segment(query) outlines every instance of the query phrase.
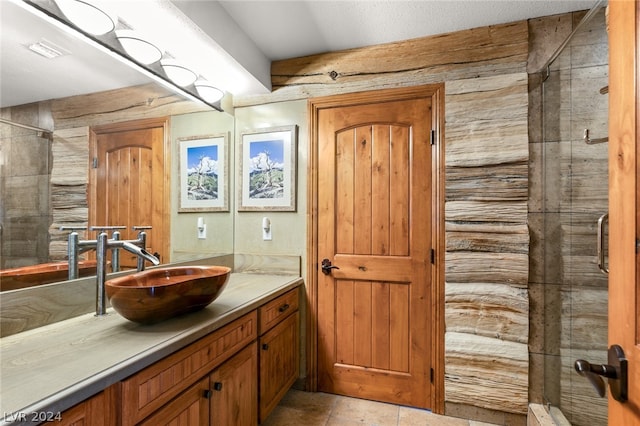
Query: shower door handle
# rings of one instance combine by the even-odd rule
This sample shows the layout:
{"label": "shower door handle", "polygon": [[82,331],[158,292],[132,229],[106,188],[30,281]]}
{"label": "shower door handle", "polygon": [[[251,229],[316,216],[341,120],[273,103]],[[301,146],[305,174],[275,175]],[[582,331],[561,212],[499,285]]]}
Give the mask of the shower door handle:
{"label": "shower door handle", "polygon": [[628,362],[625,357],[623,349],[618,345],[612,345],[608,351],[608,364],[592,364],[585,360],[580,359],[575,361],[574,367],[578,374],[588,379],[598,393],[600,397],[605,397],[605,383],[603,377],[607,378],[611,394],[613,398],[620,402],[625,402],[628,398]]}
{"label": "shower door handle", "polygon": [[609,269],[605,266],[605,234],[604,230],[605,226],[605,222],[608,222],[608,213],[603,215],[598,219],[597,234],[597,250],[598,266],[601,272],[606,275],[609,273]]}

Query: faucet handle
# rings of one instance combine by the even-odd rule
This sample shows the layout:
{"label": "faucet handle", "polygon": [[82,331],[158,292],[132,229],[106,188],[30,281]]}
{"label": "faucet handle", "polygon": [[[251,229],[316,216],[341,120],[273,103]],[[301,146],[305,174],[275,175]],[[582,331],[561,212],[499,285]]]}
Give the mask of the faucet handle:
{"label": "faucet handle", "polygon": [[59,229],[61,231],[69,230],[72,231],[83,230],[87,230],[87,227],[85,226],[60,226]]}
{"label": "faucet handle", "polygon": [[126,229],[126,226],[91,226],[89,229],[92,231],[100,231],[115,230]]}
{"label": "faucet handle", "polygon": [[152,229],[152,226],[148,225],[143,225],[145,226],[132,226],[132,230],[148,230]]}

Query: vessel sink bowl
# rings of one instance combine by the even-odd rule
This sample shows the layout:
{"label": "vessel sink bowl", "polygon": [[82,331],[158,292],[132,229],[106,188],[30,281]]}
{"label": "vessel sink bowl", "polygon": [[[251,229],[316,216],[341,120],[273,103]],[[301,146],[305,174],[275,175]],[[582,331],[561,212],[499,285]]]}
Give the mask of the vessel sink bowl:
{"label": "vessel sink bowl", "polygon": [[109,280],[105,284],[107,296],[114,310],[131,321],[144,324],[156,323],[183,314],[196,311],[204,308],[216,299],[224,289],[228,281],[231,268],[219,266],[185,266],[183,267],[170,267],[148,270]]}

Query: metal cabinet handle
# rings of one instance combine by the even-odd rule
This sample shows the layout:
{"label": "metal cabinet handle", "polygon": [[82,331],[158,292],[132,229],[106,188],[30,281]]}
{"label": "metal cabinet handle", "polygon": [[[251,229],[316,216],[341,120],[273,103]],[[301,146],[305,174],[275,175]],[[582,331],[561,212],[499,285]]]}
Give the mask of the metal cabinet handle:
{"label": "metal cabinet handle", "polygon": [[266,343],[262,345],[262,349],[264,350],[268,350],[269,347],[268,344],[267,345]]}
{"label": "metal cabinet handle", "polygon": [[607,379],[612,397],[620,402],[625,402],[628,398],[628,363],[623,350],[619,345],[612,345],[608,351],[608,364],[592,364],[585,360],[580,359],[575,361],[574,367],[578,374],[588,379],[595,389],[600,397],[604,397],[606,385],[603,377]]}
{"label": "metal cabinet handle", "polygon": [[213,388],[217,391],[221,391],[223,386],[224,385],[220,382],[214,382]]}
{"label": "metal cabinet handle", "polygon": [[603,215],[598,219],[597,234],[597,248],[598,266],[601,272],[606,275],[609,273],[609,269],[605,266],[605,240],[604,236],[605,234],[604,230],[605,226],[605,222],[608,222],[608,213]]}
{"label": "metal cabinet handle", "polygon": [[285,304],[283,305],[278,309],[280,313],[285,312],[290,306],[289,304]]}

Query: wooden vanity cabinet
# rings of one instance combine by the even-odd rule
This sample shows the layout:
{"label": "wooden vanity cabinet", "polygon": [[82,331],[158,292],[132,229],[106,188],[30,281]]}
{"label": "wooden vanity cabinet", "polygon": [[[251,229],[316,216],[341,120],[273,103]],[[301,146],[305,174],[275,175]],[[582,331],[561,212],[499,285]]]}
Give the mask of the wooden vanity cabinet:
{"label": "wooden vanity cabinet", "polygon": [[299,376],[299,292],[296,288],[268,303],[259,309],[260,332],[259,343],[259,421],[263,422],[283,397]]}
{"label": "wooden vanity cabinet", "polygon": [[[170,413],[177,415],[192,406],[199,398],[208,410],[208,400],[205,393],[209,388],[209,376],[214,370],[257,339],[257,313],[253,311],[219,329],[188,346],[144,369],[121,382],[122,426],[131,426],[139,423],[153,414],[153,418],[163,422],[164,418],[157,411],[165,408],[166,404],[175,404]],[[199,393],[193,390],[192,384],[198,387],[204,377],[205,379]],[[179,394],[182,399],[180,404],[174,400]],[[181,394],[188,388],[187,395]]]}

